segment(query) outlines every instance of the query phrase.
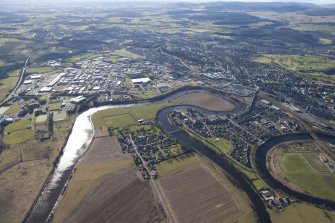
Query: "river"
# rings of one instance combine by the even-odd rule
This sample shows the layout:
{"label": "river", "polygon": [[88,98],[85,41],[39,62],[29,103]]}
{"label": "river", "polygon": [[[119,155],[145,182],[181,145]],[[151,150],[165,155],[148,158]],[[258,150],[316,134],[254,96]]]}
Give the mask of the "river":
{"label": "river", "polygon": [[[273,177],[269,170],[267,166],[267,153],[275,146],[285,142],[294,141],[301,141],[312,140],[312,137],[307,133],[300,133],[296,134],[291,134],[274,137],[268,140],[261,145],[257,150],[255,155],[256,159],[256,167],[262,179],[266,181],[269,186],[274,189],[278,189],[291,196],[299,200],[310,203],[329,208],[335,210],[335,201],[320,198],[300,192],[291,189],[284,185],[279,181]],[[321,140],[331,143],[335,143],[335,136],[317,134]]]}
{"label": "river", "polygon": [[[166,102],[187,93],[200,92],[208,92],[203,90],[184,90],[175,93],[164,98],[148,102],[135,103],[116,105],[103,106],[89,109],[78,116],[73,126],[72,131],[64,148],[63,153],[41,192],[33,206],[23,221],[28,223],[47,222],[60,197],[63,190],[71,176],[72,172],[82,156],[88,148],[94,136],[94,127],[91,120],[93,114],[99,111],[107,109],[137,106],[143,106],[151,104]],[[238,103],[230,98],[224,97],[227,100],[237,105],[232,112],[235,112],[241,110],[242,106]],[[202,109],[200,110],[204,111],[206,110]]]}
{"label": "river", "polygon": [[[185,90],[168,96],[159,100],[148,102],[135,103],[119,105],[105,106],[89,109],[78,116],[76,120],[68,140],[63,150],[63,153],[57,164],[32,208],[23,222],[35,223],[38,222],[47,222],[60,197],[63,190],[71,176],[72,172],[82,156],[88,148],[94,136],[94,127],[91,120],[92,115],[99,111],[107,109],[136,106],[142,106],[150,104],[165,102],[173,99],[181,95],[194,92],[204,92],[204,90]],[[223,97],[235,105],[234,111],[226,112],[213,112],[194,106],[181,105],[168,107],[162,110],[157,114],[157,118],[162,128],[186,147],[191,148],[205,156],[229,173],[239,185],[247,194],[253,204],[261,222],[272,222],[263,202],[256,192],[252,187],[247,179],[233,166],[224,158],[217,155],[204,145],[186,134],[168,121],[168,113],[177,108],[192,108],[202,112],[221,114],[233,114],[241,111],[242,105],[238,102],[229,98]],[[257,166],[260,171],[262,176],[267,182],[272,181],[276,183],[270,184],[299,199],[305,200],[300,194],[289,190],[284,185],[280,185],[267,171],[266,164],[266,154],[268,150],[282,141],[268,141],[257,150]],[[309,139],[307,134],[291,138],[299,140],[306,138]],[[287,140],[292,139],[286,136],[280,140]]]}

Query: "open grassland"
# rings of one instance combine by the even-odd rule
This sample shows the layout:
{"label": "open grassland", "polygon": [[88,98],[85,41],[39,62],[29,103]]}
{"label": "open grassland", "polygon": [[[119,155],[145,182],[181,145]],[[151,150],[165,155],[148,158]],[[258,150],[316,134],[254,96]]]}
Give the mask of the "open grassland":
{"label": "open grassland", "polygon": [[306,72],[301,74],[312,81],[327,83],[335,83],[335,75],[328,75],[324,73],[320,72]]}
{"label": "open grassland", "polygon": [[253,59],[254,61],[264,63],[274,63],[284,67],[291,70],[308,71],[312,70],[315,71],[323,71],[333,69],[335,68],[335,62],[334,60],[324,56],[307,55],[301,56],[303,55],[283,55],[267,54],[263,54],[262,56]]}
{"label": "open grassland", "polygon": [[125,113],[127,114],[122,114],[110,116],[105,117],[104,120],[105,123],[107,127],[118,128],[120,128],[126,126],[135,125],[137,124],[137,120],[135,120],[133,116],[131,114]]}
{"label": "open grassland", "polygon": [[211,94],[203,93],[190,93],[183,95],[171,101],[175,104],[185,104],[198,106],[209,110],[216,111],[229,111],[234,109],[234,105],[231,103],[217,96]]}
{"label": "open grassland", "polygon": [[120,49],[122,50],[117,50],[112,52],[111,54],[116,56],[130,58],[136,59],[140,59],[143,58],[143,57],[134,53],[130,52],[125,49]]}
{"label": "open grassland", "polygon": [[1,222],[12,223],[22,222],[25,215],[31,206],[34,200],[37,196],[47,177],[50,170],[51,170],[51,166],[47,160],[42,160],[38,161],[31,161],[19,163],[8,170],[0,174],[0,216]]}
{"label": "open grassland", "polygon": [[21,161],[20,152],[18,150],[12,149],[4,149],[0,154],[0,171],[4,170],[6,168],[10,167],[10,166],[15,164]]}
{"label": "open grassland", "polygon": [[63,220],[89,192],[95,184],[96,184],[105,176],[116,173],[121,170],[133,166],[133,162],[128,154],[123,154],[119,144],[115,138],[109,137],[104,137],[100,138],[95,138],[83,158],[80,164],[71,180],[67,189],[60,203],[55,216],[55,222],[59,222]]}
{"label": "open grassland", "polygon": [[49,67],[34,67],[30,68],[27,68],[26,72],[29,74],[39,74],[53,72],[53,70]]}
{"label": "open grassland", "polygon": [[327,167],[321,162],[317,153],[283,153],[281,161],[281,169],[284,175],[287,180],[295,185],[299,188],[310,193],[329,199],[335,200],[335,173],[331,173]]}
{"label": "open grassland", "polygon": [[6,110],[4,114],[7,115],[13,115],[17,113],[23,106],[22,104],[12,104],[14,105],[10,105],[8,110]]}
{"label": "open grassland", "polygon": [[[92,116],[92,120],[94,124],[96,133],[96,136],[104,136],[108,135],[107,125],[103,120],[107,117],[108,124],[109,122],[108,127],[113,127],[114,123],[116,123],[115,126],[120,127],[125,127],[128,125],[124,124],[123,126],[122,122],[118,121],[117,117],[121,115],[127,114],[131,116],[134,120],[145,119],[151,119],[156,117],[156,113],[161,109],[170,105],[172,105],[169,103],[162,103],[158,104],[154,104],[146,106],[137,106],[121,108],[109,109],[97,112]],[[126,116],[120,116],[123,118]],[[113,120],[113,116],[115,117]],[[129,123],[129,121],[126,122]]]}
{"label": "open grassland", "polygon": [[232,191],[204,167],[197,165],[197,166],[185,169],[185,170],[174,173],[159,179],[159,182],[166,196],[168,203],[171,208],[174,215],[179,223],[190,222],[229,222],[234,220],[235,218],[243,213],[243,208]]}
{"label": "open grassland", "polygon": [[231,148],[232,148],[232,144],[227,140],[223,138],[209,138],[209,141],[216,145],[220,150],[221,154],[222,153],[228,154]]}
{"label": "open grassland", "polygon": [[3,139],[4,143],[9,144],[17,144],[25,141],[30,139],[34,137],[35,133],[35,131],[31,130],[29,127],[31,120],[27,119],[22,119],[18,121],[17,121],[6,126],[4,130],[4,137]]}
{"label": "open grassland", "polygon": [[4,99],[11,90],[15,87],[20,75],[20,70],[15,70],[13,71],[8,73],[8,76],[5,78],[0,80],[0,101]]}
{"label": "open grassland", "polygon": [[285,211],[279,212],[278,212],[274,210],[269,210],[273,223],[285,223],[289,222],[300,223],[317,223],[315,222],[324,223],[330,223],[335,222],[335,212],[318,208],[308,204],[300,203],[295,203],[285,207]]}

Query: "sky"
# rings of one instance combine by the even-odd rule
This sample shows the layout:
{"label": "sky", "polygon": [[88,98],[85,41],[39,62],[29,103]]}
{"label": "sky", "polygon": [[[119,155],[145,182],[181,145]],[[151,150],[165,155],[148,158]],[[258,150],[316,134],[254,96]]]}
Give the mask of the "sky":
{"label": "sky", "polygon": [[[200,2],[227,2],[231,1],[246,2],[298,2],[302,3],[304,2],[317,4],[321,5],[328,4],[335,4],[335,0],[42,0],[40,1],[44,3],[51,2],[55,3],[60,2],[66,2],[68,3],[72,1],[75,2],[105,2],[135,2],[195,2],[193,3]],[[24,1],[20,0],[16,0],[16,2],[24,2],[29,3],[29,1],[33,1],[36,2],[36,0],[26,0]],[[2,2],[15,2],[15,0],[0,0],[0,4]]]}

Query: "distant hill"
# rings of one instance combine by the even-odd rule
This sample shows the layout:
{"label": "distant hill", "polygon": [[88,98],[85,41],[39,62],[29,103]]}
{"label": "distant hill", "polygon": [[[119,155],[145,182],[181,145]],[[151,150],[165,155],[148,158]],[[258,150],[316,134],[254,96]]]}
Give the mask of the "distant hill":
{"label": "distant hill", "polygon": [[251,3],[245,2],[216,2],[212,3],[207,3],[203,5],[205,5],[207,9],[223,10],[227,10],[258,11],[275,11],[279,12],[290,11],[302,11],[320,8],[317,5],[309,3],[297,3],[271,2],[264,3],[258,2],[249,2]]}
{"label": "distant hill", "polygon": [[335,16],[335,5],[332,6],[334,7],[321,8],[313,9],[305,11],[304,14],[310,16]]}

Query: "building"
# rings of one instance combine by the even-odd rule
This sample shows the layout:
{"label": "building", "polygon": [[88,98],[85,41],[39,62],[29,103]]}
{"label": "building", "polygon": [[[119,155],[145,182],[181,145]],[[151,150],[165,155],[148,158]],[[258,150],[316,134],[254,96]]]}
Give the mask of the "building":
{"label": "building", "polygon": [[87,99],[83,96],[79,96],[74,98],[73,98],[69,101],[74,104],[79,104],[85,101]]}
{"label": "building", "polygon": [[131,81],[135,88],[136,87],[141,87],[139,86],[143,85],[147,84],[151,82],[151,79],[147,77],[143,78],[139,78],[131,79]]}

